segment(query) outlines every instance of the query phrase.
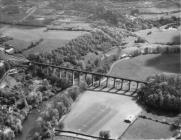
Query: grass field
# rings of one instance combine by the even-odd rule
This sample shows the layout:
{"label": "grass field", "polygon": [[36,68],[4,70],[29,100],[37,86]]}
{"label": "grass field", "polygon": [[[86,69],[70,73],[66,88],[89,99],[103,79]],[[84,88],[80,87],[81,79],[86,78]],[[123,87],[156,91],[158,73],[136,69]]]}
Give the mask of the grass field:
{"label": "grass field", "polygon": [[44,32],[45,28],[22,28],[6,26],[0,29],[0,33],[1,33],[5,36],[9,36],[13,38],[13,40],[9,41],[10,42],[8,43],[13,45],[19,50],[27,48],[30,44],[31,42],[35,42],[41,39],[41,38],[45,40],[39,44],[41,45],[24,52],[25,55],[27,55],[31,53],[42,52],[48,52],[52,50],[62,46],[70,40],[82,35],[86,33],[87,32],[77,31],[52,31]]}
{"label": "grass field", "polygon": [[130,126],[124,135],[123,135],[122,139],[154,139],[169,138],[175,133],[170,130],[170,126],[165,124],[161,124],[150,120],[147,120],[139,118],[131,127]]}
{"label": "grass field", "polygon": [[63,129],[92,135],[97,136],[101,130],[109,130],[112,138],[116,138],[120,136],[125,130],[128,126],[129,124],[125,123],[124,120],[127,116],[128,115],[132,114],[134,115],[138,115],[141,111],[141,109],[131,97],[110,94],[105,92],[100,92],[86,91],[74,105],[71,111],[64,120],[65,128]]}
{"label": "grass field", "polygon": [[23,28],[13,27],[9,27],[7,28],[1,32],[3,35],[12,37],[16,39],[22,40],[29,41],[37,40],[41,38],[46,39],[54,39],[69,40],[77,37],[78,36],[82,35],[82,34],[86,32],[78,31],[52,31],[44,32],[45,28]]}
{"label": "grass field", "polygon": [[34,48],[30,49],[27,49],[29,50],[23,52],[24,55],[27,56],[30,54],[43,53],[47,52],[51,52],[51,50],[53,50],[64,45],[69,41],[67,40],[63,40],[49,39],[44,39],[44,40],[41,44]]}
{"label": "grass field", "polygon": [[180,55],[181,54],[162,54],[164,55],[158,54],[151,54],[147,55],[143,55],[130,59],[121,61],[119,60],[115,63],[112,69],[109,74],[109,75],[116,76],[138,80],[146,80],[147,77],[154,74],[159,74],[164,72],[169,73],[179,73],[181,74]]}
{"label": "grass field", "polygon": [[[152,43],[158,43],[163,44],[172,43],[174,42],[176,44],[180,44],[180,32],[181,30],[177,29],[179,30],[160,30],[156,28],[152,28],[152,29],[143,30],[135,32],[138,36],[140,36],[144,38],[149,42]],[[149,35],[147,35],[148,32],[153,32]]]}

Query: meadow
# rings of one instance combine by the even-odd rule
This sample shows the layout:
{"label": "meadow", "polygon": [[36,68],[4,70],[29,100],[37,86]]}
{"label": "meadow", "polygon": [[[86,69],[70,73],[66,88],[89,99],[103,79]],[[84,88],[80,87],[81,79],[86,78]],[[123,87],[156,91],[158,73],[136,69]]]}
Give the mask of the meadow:
{"label": "meadow", "polygon": [[129,125],[130,124],[125,123],[124,120],[127,116],[128,115],[132,114],[133,115],[138,115],[141,111],[141,109],[131,97],[117,95],[104,92],[85,91],[87,92],[83,93],[77,101],[72,107],[71,113],[67,114],[67,115],[63,121],[65,126],[64,130],[69,130],[86,134],[97,136],[99,136],[99,132],[102,130],[109,130],[111,135],[111,138],[118,138],[126,129]]}
{"label": "meadow", "polygon": [[127,78],[138,80],[143,80],[145,81],[147,77],[148,77],[151,75],[163,73],[181,73],[180,60],[180,54],[150,54],[148,55],[143,55],[135,57],[131,59],[125,60],[119,60],[116,62],[115,63],[109,74],[109,75],[114,76],[122,77]]}
{"label": "meadow", "polygon": [[[155,44],[180,44],[180,29],[163,29],[153,28],[151,29],[142,30],[135,32],[138,36],[145,38],[148,42]],[[148,35],[148,33],[150,33],[151,31],[151,34]]]}
{"label": "meadow", "polygon": [[71,40],[88,32],[76,31],[49,31],[45,32],[46,28],[33,28],[19,27],[13,26],[15,27],[10,26],[6,26],[6,27],[1,28],[0,33],[5,36],[8,36],[13,38],[13,40],[7,42],[12,45],[13,45],[15,49],[20,50],[26,49],[32,42],[35,42],[41,39],[43,39],[43,43],[42,41],[39,45],[24,52],[23,54],[27,56],[28,55],[31,53],[44,52],[49,52],[62,46],[70,40]]}
{"label": "meadow", "polygon": [[161,124],[157,122],[155,122],[151,120],[147,120],[140,118],[138,118],[134,124],[130,126],[126,132],[122,137],[124,139],[162,139],[160,138],[165,139],[171,137],[174,133],[174,132],[170,130],[170,126],[165,124]]}

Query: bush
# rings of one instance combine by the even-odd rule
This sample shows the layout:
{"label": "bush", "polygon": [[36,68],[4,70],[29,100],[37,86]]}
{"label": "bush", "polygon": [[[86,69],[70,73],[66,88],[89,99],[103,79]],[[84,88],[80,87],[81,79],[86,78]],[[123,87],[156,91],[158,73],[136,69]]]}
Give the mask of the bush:
{"label": "bush", "polygon": [[92,82],[92,76],[91,75],[87,75],[86,80],[87,85],[90,85]]}
{"label": "bush", "polygon": [[133,51],[129,54],[133,57],[135,57],[141,54],[141,50],[139,49],[137,49]]}
{"label": "bush", "polygon": [[57,128],[58,126],[58,129],[62,130],[64,127],[64,123],[63,122],[59,122]]}
{"label": "bush", "polygon": [[68,96],[72,98],[73,101],[75,101],[80,93],[79,87],[72,87],[67,90],[68,94]]}
{"label": "bush", "polygon": [[146,41],[146,40],[140,37],[138,37],[136,41],[135,39],[135,43],[145,43]]}
{"label": "bush", "polygon": [[105,139],[103,140],[108,140],[110,137],[110,132],[108,131],[100,131],[99,133],[99,137]]}
{"label": "bush", "polygon": [[153,107],[154,108],[163,110],[168,111],[181,112],[181,77],[179,76],[171,75],[173,76],[165,75],[158,75],[150,77],[149,77],[147,81],[149,83],[143,86],[142,86],[138,93],[138,97],[139,101],[149,107]]}
{"label": "bush", "polygon": [[85,81],[81,81],[79,85],[80,91],[81,92],[85,91],[86,90],[88,86]]}

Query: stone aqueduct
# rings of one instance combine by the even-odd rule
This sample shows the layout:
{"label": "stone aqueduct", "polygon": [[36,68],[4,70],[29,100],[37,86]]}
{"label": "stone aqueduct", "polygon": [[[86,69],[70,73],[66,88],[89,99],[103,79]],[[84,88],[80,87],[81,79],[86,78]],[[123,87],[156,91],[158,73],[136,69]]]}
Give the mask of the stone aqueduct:
{"label": "stone aqueduct", "polygon": [[34,69],[36,69],[36,67],[40,68],[43,72],[48,74],[52,74],[61,79],[62,78],[69,79],[70,82],[71,80],[71,85],[80,84],[81,79],[86,81],[88,77],[91,79],[88,85],[90,89],[91,88],[108,88],[125,91],[130,91],[135,92],[141,85],[146,84],[147,84],[146,82],[135,80],[118,77],[102,74],[90,72],[79,70],[63,67],[53,65],[42,63],[35,62],[31,62],[31,65],[32,63]]}

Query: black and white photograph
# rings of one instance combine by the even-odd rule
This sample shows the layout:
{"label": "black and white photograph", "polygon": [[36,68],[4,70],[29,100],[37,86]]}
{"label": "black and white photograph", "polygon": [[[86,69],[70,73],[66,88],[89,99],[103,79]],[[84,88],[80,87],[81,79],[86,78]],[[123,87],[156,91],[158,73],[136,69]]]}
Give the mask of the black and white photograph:
{"label": "black and white photograph", "polygon": [[0,140],[172,140],[181,139],[181,0],[0,0]]}

